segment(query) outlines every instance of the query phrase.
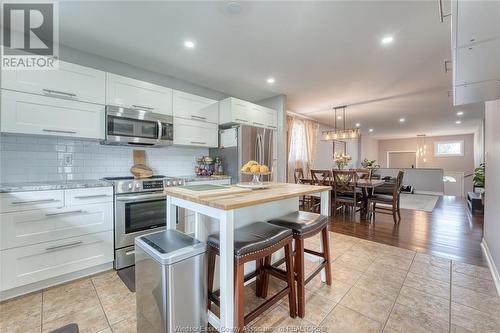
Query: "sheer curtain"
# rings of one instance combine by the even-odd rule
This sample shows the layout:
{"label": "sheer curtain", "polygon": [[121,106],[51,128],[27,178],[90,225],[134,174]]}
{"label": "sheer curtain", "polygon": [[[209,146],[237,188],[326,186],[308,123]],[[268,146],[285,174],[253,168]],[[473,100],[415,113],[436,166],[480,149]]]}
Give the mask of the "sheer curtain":
{"label": "sheer curtain", "polygon": [[289,148],[288,161],[288,179],[290,182],[294,179],[293,174],[295,168],[302,168],[306,177],[309,173],[309,170],[313,168],[316,151],[317,136],[318,124],[314,122],[290,117],[288,121],[289,134],[288,135]]}

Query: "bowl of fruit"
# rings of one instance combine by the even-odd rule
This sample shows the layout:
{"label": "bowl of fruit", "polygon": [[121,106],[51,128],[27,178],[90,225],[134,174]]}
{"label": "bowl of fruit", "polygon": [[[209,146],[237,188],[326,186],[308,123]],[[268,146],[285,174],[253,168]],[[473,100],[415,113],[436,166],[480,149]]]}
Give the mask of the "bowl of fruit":
{"label": "bowl of fruit", "polygon": [[261,181],[261,175],[268,175],[272,173],[267,165],[262,165],[255,161],[251,160],[242,166],[240,170],[241,174],[248,175],[252,175],[252,181],[250,182],[240,183],[236,185],[243,187],[258,188],[264,188],[269,187],[269,183],[265,183]]}

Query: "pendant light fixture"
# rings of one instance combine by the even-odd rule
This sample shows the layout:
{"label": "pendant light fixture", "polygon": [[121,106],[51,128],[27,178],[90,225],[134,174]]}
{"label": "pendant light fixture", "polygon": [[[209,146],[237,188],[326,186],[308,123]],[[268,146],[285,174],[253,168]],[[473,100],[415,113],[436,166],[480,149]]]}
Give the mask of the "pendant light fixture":
{"label": "pendant light fixture", "polygon": [[[334,129],[325,131],[323,131],[321,137],[321,141],[332,141],[354,139],[359,139],[360,135],[360,128],[346,128],[346,106],[333,107],[334,123]],[[338,126],[338,120],[342,120],[342,127]]]}
{"label": "pendant light fixture", "polygon": [[421,160],[424,164],[424,166],[427,161],[426,154],[427,153],[426,136],[425,134],[421,134],[417,135],[417,150],[416,154],[417,158],[417,162]]}

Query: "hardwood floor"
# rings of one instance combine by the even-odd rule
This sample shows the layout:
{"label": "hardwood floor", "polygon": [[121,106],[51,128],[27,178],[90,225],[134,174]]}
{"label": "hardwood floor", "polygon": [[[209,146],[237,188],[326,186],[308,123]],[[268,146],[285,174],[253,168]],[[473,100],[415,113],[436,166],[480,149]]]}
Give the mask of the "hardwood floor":
{"label": "hardwood floor", "polygon": [[401,215],[402,219],[398,226],[394,224],[392,216],[377,214],[375,223],[360,219],[358,212],[353,220],[347,212],[346,215],[339,214],[335,217],[331,217],[329,230],[335,232],[399,247],[431,254],[476,265],[487,266],[486,259],[482,253],[481,244],[483,232],[483,216],[478,214],[473,215],[469,212],[465,199],[449,196],[444,196],[439,199],[433,212],[429,212],[401,209]]}

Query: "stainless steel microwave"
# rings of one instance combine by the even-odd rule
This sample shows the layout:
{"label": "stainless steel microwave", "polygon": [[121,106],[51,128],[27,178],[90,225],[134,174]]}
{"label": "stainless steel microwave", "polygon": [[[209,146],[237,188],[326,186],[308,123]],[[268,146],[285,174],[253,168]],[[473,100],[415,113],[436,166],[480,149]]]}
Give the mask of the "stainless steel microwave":
{"label": "stainless steel microwave", "polygon": [[106,127],[105,140],[101,143],[106,144],[141,146],[164,146],[173,144],[173,117],[166,115],[154,113],[150,111],[139,109],[133,109],[107,105],[106,108]]}

